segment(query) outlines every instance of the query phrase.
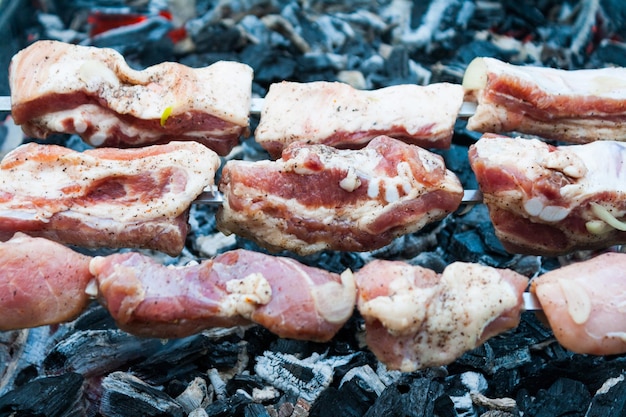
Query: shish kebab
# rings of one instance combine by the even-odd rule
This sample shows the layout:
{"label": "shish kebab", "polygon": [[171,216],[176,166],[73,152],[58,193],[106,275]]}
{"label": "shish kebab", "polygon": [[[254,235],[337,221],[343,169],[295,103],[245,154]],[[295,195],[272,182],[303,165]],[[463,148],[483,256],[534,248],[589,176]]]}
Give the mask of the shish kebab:
{"label": "shish kebab", "polygon": [[[200,194],[193,203],[195,204],[210,205],[215,205],[220,206],[223,202],[223,195],[218,191],[216,185]],[[478,190],[472,189],[464,190],[462,204],[479,204],[483,202],[482,193]],[[474,113],[476,106],[474,103],[464,102],[458,117],[464,118],[471,117]],[[251,98],[250,114],[260,114],[264,104],[264,98]],[[11,100],[10,96],[0,96],[0,112],[4,111],[11,112]]]}
{"label": "shish kebab", "polygon": [[[211,189],[203,192],[194,202],[194,204],[213,205],[221,205],[223,202],[223,196],[215,186]],[[478,190],[469,189],[464,191],[463,202],[465,204],[478,204],[482,202],[482,193]],[[251,98],[250,114],[257,115],[261,113],[264,105],[264,98]],[[464,118],[471,117],[475,110],[476,106],[474,103],[464,102],[458,117]],[[0,111],[11,111],[11,100],[10,96],[0,96]]]}

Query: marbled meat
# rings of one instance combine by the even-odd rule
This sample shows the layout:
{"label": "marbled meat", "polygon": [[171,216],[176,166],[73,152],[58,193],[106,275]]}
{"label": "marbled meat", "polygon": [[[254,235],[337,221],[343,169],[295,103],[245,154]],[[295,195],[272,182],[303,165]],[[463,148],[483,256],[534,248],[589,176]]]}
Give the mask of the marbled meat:
{"label": "marbled meat", "polygon": [[307,83],[285,82],[270,85],[261,114],[259,126],[255,129],[255,140],[274,157],[279,157],[283,149],[297,140],[312,144],[323,144],[340,148],[359,149],[375,137],[385,135],[427,148],[445,149],[450,146],[454,125],[463,101],[463,91],[462,86],[448,83],[439,83],[426,86],[412,85],[397,85],[374,90],[358,90],[345,83],[319,81]]}
{"label": "marbled meat", "polygon": [[107,247],[120,248],[124,247],[154,249],[173,255],[179,254],[184,245],[189,226],[187,222],[190,205],[205,188],[212,185],[221,160],[214,152],[196,142],[185,141],[134,149],[101,148],[79,152],[56,145],[25,144],[8,153],[0,163],[0,240],[8,240],[17,230],[33,236],[45,237],[62,243],[91,248]]}
{"label": "marbled meat", "polygon": [[493,58],[477,58],[467,67],[462,84],[466,90],[466,101],[477,101],[476,111],[467,124],[468,129],[483,132],[500,133],[513,131],[571,143],[585,143],[598,140],[626,140],[626,68],[613,68],[566,70],[545,67],[512,65]]}
{"label": "marbled meat", "polygon": [[429,223],[441,219],[460,206],[463,195],[463,188],[458,178],[446,168],[442,157],[414,145],[410,145],[386,136],[379,136],[361,150],[341,150],[325,145],[292,144],[283,151],[282,158],[276,161],[263,160],[255,162],[232,160],[225,164],[219,186],[224,195],[224,202],[217,214],[217,228],[227,234],[233,233],[252,240],[272,251],[285,249],[301,254],[309,254],[323,250],[368,251],[387,245],[397,236],[417,231]]}
{"label": "marbled meat", "polygon": [[601,141],[578,145],[554,146],[536,139],[511,138],[487,133],[469,149],[469,158],[497,235],[508,252],[551,256],[564,254],[572,251],[599,249],[626,242],[626,225],[622,220],[626,214],[626,143],[611,141]]}

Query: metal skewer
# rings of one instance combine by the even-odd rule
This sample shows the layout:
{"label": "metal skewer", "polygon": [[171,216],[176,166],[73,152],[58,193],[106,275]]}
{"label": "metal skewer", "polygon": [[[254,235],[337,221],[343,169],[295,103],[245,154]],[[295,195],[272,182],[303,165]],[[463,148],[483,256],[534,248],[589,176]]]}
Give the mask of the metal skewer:
{"label": "metal skewer", "polygon": [[[476,104],[469,102],[464,102],[459,112],[458,117],[462,118],[466,118],[471,117],[475,113],[476,109]],[[250,114],[260,114],[263,110],[265,99],[261,98],[252,98],[250,108]],[[11,111],[11,101],[10,96],[0,96],[0,111]]]}

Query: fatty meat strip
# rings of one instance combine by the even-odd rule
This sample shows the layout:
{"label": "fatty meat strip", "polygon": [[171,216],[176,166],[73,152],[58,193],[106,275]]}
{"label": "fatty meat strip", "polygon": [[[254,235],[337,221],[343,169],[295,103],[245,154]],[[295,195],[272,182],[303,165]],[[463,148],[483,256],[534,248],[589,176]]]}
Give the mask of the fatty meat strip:
{"label": "fatty meat strip", "polygon": [[158,250],[174,256],[180,253],[184,245],[189,226],[187,222],[190,204],[205,188],[212,185],[221,160],[214,152],[196,142],[185,141],[134,149],[101,148],[79,152],[55,145],[25,144],[10,152],[0,163],[0,240],[6,240],[19,231],[35,236],[44,237],[66,244],[92,248],[108,247],[117,248],[142,248]]}
{"label": "fatty meat strip", "polygon": [[9,79],[11,90],[12,113],[15,123],[21,126],[26,134],[35,138],[44,138],[55,132],[77,134],[94,147],[134,147],[174,141],[191,140],[200,142],[222,155],[226,155],[239,141],[239,137],[248,131],[252,78],[252,69],[247,65],[235,62],[221,61],[202,68],[191,68],[178,63],[166,62],[137,71],[129,67],[123,56],[113,49],[82,46],[55,41],[38,41],[17,53],[12,59],[9,70]]}
{"label": "fatty meat strip", "polygon": [[439,83],[426,86],[412,85],[397,85],[369,91],[359,90],[345,83],[319,81],[307,83],[283,82],[271,84],[266,97],[259,124],[254,133],[256,141],[274,157],[280,157],[281,153],[289,144],[299,141],[310,144],[322,144],[339,148],[359,149],[377,136],[384,135],[426,148],[448,149],[450,145],[455,123],[463,101],[463,90],[461,86],[448,83]]}
{"label": "fatty meat strip", "polygon": [[626,352],[626,253],[605,253],[583,262],[568,265],[544,274],[532,280],[530,291],[536,294],[554,334],[561,345],[570,350],[577,353],[600,355],[620,354]]}
{"label": "fatty meat strip", "polygon": [[422,368],[449,364],[464,353],[477,347],[489,338],[517,326],[524,306],[522,296],[529,279],[513,271],[474,264],[458,262],[452,263],[440,275],[429,269],[399,261],[374,260],[354,274],[358,290],[357,306],[366,323],[366,343],[370,349],[388,368],[411,372]]}
{"label": "fatty meat strip", "polygon": [[247,238],[272,251],[285,249],[304,255],[328,249],[346,251],[368,251],[387,245],[397,236],[417,231],[430,222],[441,219],[460,206],[463,195],[463,188],[458,178],[446,168],[442,157],[420,148],[386,136],[379,136],[361,150],[342,150],[323,145],[292,144],[283,151],[281,159],[274,161],[264,160],[255,162],[232,160],[225,164],[219,186],[224,195],[224,202],[217,212],[217,228],[226,234],[233,233]]}
{"label": "fatty meat strip", "polygon": [[512,65],[493,58],[476,58],[470,63],[464,74],[463,85],[466,91],[466,100],[478,102],[475,114],[468,119],[467,129],[481,132],[500,133],[513,131],[571,143],[585,143],[598,140],[626,140],[626,68],[614,68],[566,70],[542,67]]}
{"label": "fatty meat strip", "polygon": [[544,255],[560,255],[576,250],[588,250],[601,249],[617,244],[626,243],[626,224],[622,220],[626,215],[626,143],[610,141],[601,141],[580,145],[554,146],[536,139],[513,138],[485,133],[480,140],[470,146],[469,155],[470,164],[475,174],[497,236],[508,252]]}

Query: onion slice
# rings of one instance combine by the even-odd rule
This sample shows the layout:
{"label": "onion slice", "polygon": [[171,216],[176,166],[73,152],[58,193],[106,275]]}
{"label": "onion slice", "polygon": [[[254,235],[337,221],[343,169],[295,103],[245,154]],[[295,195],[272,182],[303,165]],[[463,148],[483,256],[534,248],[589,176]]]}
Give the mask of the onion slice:
{"label": "onion slice", "polygon": [[597,203],[591,201],[590,205],[593,212],[597,217],[605,222],[612,227],[618,230],[622,231],[626,231],[626,222],[620,221],[613,215],[604,207]]}

